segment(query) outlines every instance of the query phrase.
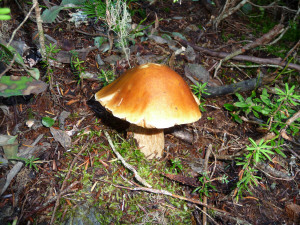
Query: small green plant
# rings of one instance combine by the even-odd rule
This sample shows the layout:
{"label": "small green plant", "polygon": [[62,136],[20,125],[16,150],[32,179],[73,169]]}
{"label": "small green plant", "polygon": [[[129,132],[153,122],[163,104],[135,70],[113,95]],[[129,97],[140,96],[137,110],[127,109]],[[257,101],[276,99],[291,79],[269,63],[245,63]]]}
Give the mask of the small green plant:
{"label": "small green plant", "polygon": [[35,157],[28,158],[16,157],[16,159],[24,161],[25,165],[26,166],[27,166],[31,169],[36,169],[34,170],[38,171],[38,168],[36,164],[40,163],[39,158],[35,158]]}
{"label": "small green plant", "polygon": [[81,76],[86,70],[86,66],[85,68],[83,64],[85,63],[84,61],[80,61],[78,54],[78,53],[73,51],[72,53],[71,64],[72,69],[75,70],[75,75],[77,75],[78,79],[78,83],[82,83],[82,76]]}
{"label": "small green plant", "polygon": [[96,22],[99,20],[105,20],[106,14],[106,5],[105,1],[99,0],[88,0],[84,2],[83,7],[80,7],[86,15],[90,18],[96,18]]}
{"label": "small green plant", "polygon": [[110,30],[112,31],[116,34],[118,38],[118,42],[117,47],[120,47],[124,53],[129,64],[130,65],[129,59],[130,51],[128,44],[130,36],[131,27],[131,23],[132,21],[131,16],[128,10],[128,7],[125,1],[117,0],[118,1],[107,0],[106,17],[106,21],[108,28],[109,32]]}
{"label": "small green plant", "polygon": [[50,44],[45,46],[46,48],[46,58],[49,59],[57,61],[55,60],[57,60],[54,56],[62,49],[58,48],[57,47],[55,44],[49,43]]}
{"label": "small green plant", "polygon": [[45,46],[46,50],[46,60],[44,62],[44,67],[46,67],[46,73],[48,80],[48,84],[49,82],[51,86],[52,84],[52,75],[54,71],[53,72],[53,67],[50,65],[54,64],[50,62],[52,61],[50,60],[54,61],[58,60],[55,57],[55,56],[61,49],[56,46],[55,44],[49,43],[50,44]]}
{"label": "small green plant", "polygon": [[207,83],[204,83],[202,84],[198,82],[194,85],[191,85],[193,93],[197,96],[200,101],[200,103],[199,107],[201,111],[206,111],[204,107],[205,105],[205,101],[202,97],[203,93],[204,94],[210,95],[208,94],[210,93],[206,92],[207,88],[206,89]]}
{"label": "small green plant", "polygon": [[258,121],[259,126],[263,127],[270,132],[274,132],[277,136],[271,140],[266,141],[262,140],[257,144],[253,139],[249,138],[251,145],[247,146],[245,155],[237,158],[237,165],[243,166],[239,174],[239,179],[235,191],[235,196],[237,201],[241,198],[244,192],[249,192],[251,195],[251,187],[258,184],[260,177],[256,175],[257,170],[255,168],[256,164],[262,161],[265,162],[271,160],[271,155],[278,154],[283,157],[286,157],[280,146],[284,143],[284,139],[279,139],[280,135],[280,130],[286,128],[287,133],[294,135],[298,133],[300,127],[299,125],[300,119],[298,119],[292,123],[287,125],[285,121],[296,113],[297,108],[299,105],[300,95],[295,91],[297,86],[293,85],[289,87],[288,83],[285,83],[284,89],[275,88],[275,93],[269,94],[266,89],[263,89],[261,94],[258,97],[254,90],[250,96],[246,98],[239,94],[236,94],[238,101],[233,104],[224,104],[224,106],[230,113],[235,121],[242,124],[242,115],[248,116],[252,115],[253,116],[252,120]]}
{"label": "small green plant", "polygon": [[[284,120],[288,119],[291,116],[296,113],[295,107],[297,107],[300,103],[296,102],[300,100],[300,94],[295,92],[295,84],[290,89],[287,83],[285,85],[285,89],[283,90],[275,88],[277,94],[269,95],[266,89],[263,89],[262,94],[257,98],[254,90],[249,98],[248,96],[245,100],[240,94],[236,93],[238,101],[233,104],[224,104],[224,107],[228,110],[235,121],[239,123],[243,122],[240,116],[243,112],[246,116],[253,114],[258,120],[262,121],[261,125],[270,131],[278,134],[278,131],[286,126]],[[299,130],[300,127],[298,122],[300,121],[299,119],[293,123],[289,125],[288,133],[296,134]]]}
{"label": "small green plant", "polygon": [[100,80],[100,82],[102,82],[104,86],[108,85],[110,83],[115,80],[116,76],[112,70],[109,70],[105,71],[102,69],[101,68],[101,72],[98,76],[98,77]]}
{"label": "small green plant", "polygon": [[254,167],[258,163],[262,161],[271,160],[271,155],[277,153],[284,157],[286,157],[284,153],[281,151],[281,147],[277,146],[277,143],[272,140],[264,141],[263,139],[257,144],[253,139],[249,138],[251,145],[246,148],[247,152],[241,157],[237,157],[237,165],[242,166],[242,170],[240,171],[239,178],[236,189],[235,195],[237,202],[245,191],[251,193],[250,187],[258,184],[258,180],[262,178],[255,175],[257,171]]}
{"label": "small green plant", "polygon": [[172,167],[171,165],[171,170],[176,170],[174,171],[179,172],[183,171],[183,165],[182,165],[180,160],[176,158],[174,159],[175,160],[171,159],[171,163]]}
{"label": "small green plant", "polygon": [[198,82],[194,85],[191,85],[193,92],[198,98],[200,101],[202,97],[202,94],[210,94],[206,92],[207,88],[206,89],[207,83],[204,83],[202,84]]}
{"label": "small green plant", "polygon": [[199,180],[202,185],[198,187],[194,190],[193,189],[193,193],[198,191],[201,202],[203,200],[203,196],[209,197],[210,195],[209,196],[209,191],[212,189],[216,191],[217,190],[215,186],[210,182],[212,182],[209,177],[205,172],[200,178],[199,176]]}

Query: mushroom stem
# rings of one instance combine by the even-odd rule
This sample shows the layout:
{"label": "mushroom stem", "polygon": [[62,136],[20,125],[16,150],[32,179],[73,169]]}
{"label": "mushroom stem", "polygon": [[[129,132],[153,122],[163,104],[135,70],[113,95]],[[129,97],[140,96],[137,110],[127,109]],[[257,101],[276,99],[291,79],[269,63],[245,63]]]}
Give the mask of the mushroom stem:
{"label": "mushroom stem", "polygon": [[141,151],[148,159],[157,158],[161,158],[163,153],[164,147],[164,133],[163,129],[147,128],[145,128],[131,124],[129,128],[129,132],[133,132],[133,136],[136,140]]}

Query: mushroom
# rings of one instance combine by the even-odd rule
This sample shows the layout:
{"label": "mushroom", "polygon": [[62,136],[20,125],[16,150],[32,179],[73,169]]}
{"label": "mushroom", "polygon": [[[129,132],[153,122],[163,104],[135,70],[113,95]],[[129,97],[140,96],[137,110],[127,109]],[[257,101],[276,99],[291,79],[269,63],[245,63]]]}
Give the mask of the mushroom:
{"label": "mushroom", "polygon": [[201,118],[201,113],[198,107],[200,103],[197,97],[191,91],[189,87],[179,74],[164,65],[149,63],[130,69],[113,82],[103,88],[95,94],[95,99],[116,117],[126,120],[130,123],[129,131],[133,132],[133,135],[136,140],[141,151],[150,159],[154,157],[158,158],[162,157],[164,146],[164,128],[168,128],[177,125],[195,122]]}

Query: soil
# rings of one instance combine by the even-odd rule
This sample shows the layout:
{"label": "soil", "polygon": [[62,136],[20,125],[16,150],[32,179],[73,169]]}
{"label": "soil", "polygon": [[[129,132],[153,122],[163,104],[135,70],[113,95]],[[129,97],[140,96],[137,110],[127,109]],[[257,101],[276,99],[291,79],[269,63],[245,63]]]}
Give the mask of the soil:
{"label": "soil", "polygon": [[[66,173],[77,151],[71,153],[53,138],[49,128],[41,126],[34,129],[27,126],[25,122],[32,118],[36,121],[41,121],[43,117],[58,117],[63,110],[70,113],[62,128],[69,131],[77,127],[79,132],[88,134],[92,131],[108,130],[112,136],[117,134],[131,143],[135,144],[126,133],[128,123],[112,117],[94,98],[94,94],[103,87],[104,82],[94,79],[79,79],[75,69],[69,63],[58,68],[54,67],[51,76],[51,86],[43,93],[36,95],[1,98],[0,102],[8,107],[10,114],[6,115],[0,109],[0,134],[17,134],[20,150],[32,144],[42,133],[42,137],[38,145],[50,144],[44,150],[36,153],[34,157],[39,158],[38,171],[31,169],[22,170],[23,179],[14,178],[0,200],[1,213],[8,216],[2,218],[6,225],[18,216],[19,224],[49,224],[56,201],[47,204],[47,200],[58,194],[62,186],[62,180],[56,174]],[[192,193],[195,188],[192,184],[197,184],[199,175],[190,165],[204,158],[209,145],[212,145],[212,151],[216,154],[226,156],[233,155],[243,149],[249,143],[248,138],[256,140],[264,136],[257,124],[247,123],[239,124],[233,121],[228,111],[222,106],[226,103],[233,103],[237,98],[233,95],[229,95],[205,99],[205,107],[200,120],[192,124],[177,126],[176,130],[183,130],[186,135],[192,135],[192,142],[186,141],[174,136],[172,128],[165,131],[165,154],[159,162],[165,161],[170,168],[172,159],[180,159],[185,171],[178,174],[183,177],[166,176],[166,180],[179,183],[186,197],[199,200],[199,193]],[[214,215],[214,220],[218,224],[296,224],[286,209],[289,204],[300,204],[299,191],[299,175],[290,180],[272,177],[258,170],[257,175],[262,177],[257,186],[251,186],[251,193],[247,192],[236,203],[234,196],[235,185],[238,180],[241,169],[233,159],[215,160],[213,154],[209,162],[209,172],[215,171],[214,178],[226,175],[229,182],[227,184],[215,181],[211,183],[216,187],[216,191],[211,190],[207,203],[229,214],[219,212]],[[182,5],[174,4],[170,1],[159,1],[151,6],[140,0],[130,4],[131,9],[136,11],[133,17],[133,22],[138,24],[142,20],[139,10],[143,9],[148,18],[143,24],[149,24],[157,19],[161,19],[158,29],[159,33],[177,32],[185,35],[191,43],[211,49],[218,49],[229,53],[243,45],[239,40],[243,36],[248,40],[254,40],[253,29],[249,25],[246,17],[239,14],[235,14],[222,21],[217,30],[207,26],[204,33],[199,29],[186,31],[187,26],[204,27],[209,22],[211,13],[199,2],[183,1]],[[44,24],[44,32],[56,40],[62,50],[68,51],[94,46],[95,27],[104,27],[103,22],[83,24],[76,28],[74,24],[68,21],[68,13],[75,10],[71,9],[60,13],[59,21],[49,24]],[[131,52],[130,63],[132,67],[138,65],[138,57],[144,55],[167,56],[169,65],[184,78],[189,85],[193,83],[185,76],[184,67],[190,60],[183,54],[173,55],[167,44],[159,44],[149,39],[136,38],[135,46]],[[116,157],[108,147],[106,151],[91,150],[89,154],[79,155],[77,163],[87,172],[95,173],[92,182],[96,182],[98,177],[120,175],[126,175],[129,180],[133,178],[120,163],[117,172],[112,170],[110,161]],[[227,67],[222,67],[217,78],[213,78],[213,67],[220,59],[197,52],[194,63],[203,65],[209,72],[215,83],[229,84],[233,80],[240,81],[256,77],[255,71],[251,74]],[[101,73],[101,70],[113,70],[117,78],[130,67],[124,58],[114,63],[99,66],[95,59],[97,53],[104,59],[111,55],[122,55],[115,49],[111,52],[102,52],[96,48],[88,53],[83,64],[87,71],[93,73]],[[16,34],[15,40],[23,40],[30,46],[35,46],[34,32],[37,28],[34,22],[28,20]],[[101,143],[109,146],[107,139],[103,133],[90,139],[81,137],[77,134],[73,136],[71,150],[87,144]],[[18,6],[12,3],[12,19],[9,23],[10,28],[7,32],[11,34],[24,18],[24,14],[18,10]],[[190,204],[192,224],[202,224],[202,212],[192,204]],[[291,153],[287,151],[287,158],[280,164],[274,160],[271,165],[281,171],[288,172]],[[76,181],[81,181],[69,191],[77,191],[85,187],[80,175],[70,177],[66,185],[67,187]],[[110,166],[97,168],[86,162],[97,154],[102,156],[102,164]],[[66,214],[67,206],[74,205],[68,199],[58,206],[56,213]],[[45,68],[40,63],[35,66],[41,71],[41,79],[49,84]],[[6,174],[14,165],[10,163],[10,167],[0,167],[1,178],[5,178]],[[246,53],[264,57],[267,53],[254,50]],[[132,218],[132,215],[123,215],[123,223],[135,223],[124,218]],[[59,130],[59,125],[56,121],[54,128]],[[80,30],[91,35],[88,35],[75,31]],[[10,73],[20,75],[17,70]],[[241,93],[246,97],[252,93]],[[98,193],[93,193],[96,201]],[[8,209],[14,212],[5,214]],[[208,218],[209,225],[214,223]],[[54,5],[61,1],[53,1]],[[225,41],[222,36],[229,37]],[[295,146],[294,151],[300,151]],[[187,177],[194,178],[190,181]]]}

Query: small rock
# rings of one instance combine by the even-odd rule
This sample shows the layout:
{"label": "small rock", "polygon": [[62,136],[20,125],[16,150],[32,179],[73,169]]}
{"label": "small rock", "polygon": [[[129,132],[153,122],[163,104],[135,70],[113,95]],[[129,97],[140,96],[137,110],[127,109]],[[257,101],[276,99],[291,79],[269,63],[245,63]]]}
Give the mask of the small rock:
{"label": "small rock", "polygon": [[65,121],[69,116],[71,113],[66,111],[62,111],[60,115],[59,116],[58,121],[59,119],[59,128],[62,130],[64,130]]}
{"label": "small rock", "polygon": [[107,52],[110,48],[110,47],[109,43],[104,43],[100,46],[99,51],[103,53]]}
{"label": "small rock", "polygon": [[56,128],[50,127],[50,131],[56,141],[60,143],[66,150],[70,150],[68,149],[70,148],[72,144],[72,140],[71,139],[65,131],[54,129]]}
{"label": "small rock", "polygon": [[152,55],[154,54],[148,55],[138,56],[138,53],[137,55],[137,61],[139,65],[145,64],[147,63],[151,63],[163,60],[164,57],[162,56]]}
{"label": "small rock", "polygon": [[185,55],[187,60],[190,62],[194,62],[196,58],[196,54],[194,50],[191,46],[188,45],[184,54]]}
{"label": "small rock", "polygon": [[209,81],[210,79],[209,72],[202,66],[198,64],[192,64],[190,63],[186,65],[184,71],[185,69],[185,74],[189,79],[193,81],[205,83]]}
{"label": "small rock", "polygon": [[110,64],[114,64],[112,65],[116,64],[116,62],[122,59],[120,56],[116,55],[112,55],[107,57],[103,60],[106,62]]}
{"label": "small rock", "polygon": [[148,35],[149,39],[153,40],[157,43],[160,44],[164,44],[168,43],[168,40],[165,39],[159,36],[153,35],[149,35],[149,37]]}
{"label": "small rock", "polygon": [[85,79],[97,79],[98,78],[97,74],[86,71],[85,71],[81,73],[80,74],[80,78]]}
{"label": "small rock", "polygon": [[98,65],[101,66],[105,64],[103,60],[102,60],[100,55],[98,53],[95,57],[95,59]]}
{"label": "small rock", "polygon": [[187,26],[184,31],[184,33],[189,33],[191,31],[196,32],[200,30],[199,27],[193,24],[192,24],[188,26]]}

